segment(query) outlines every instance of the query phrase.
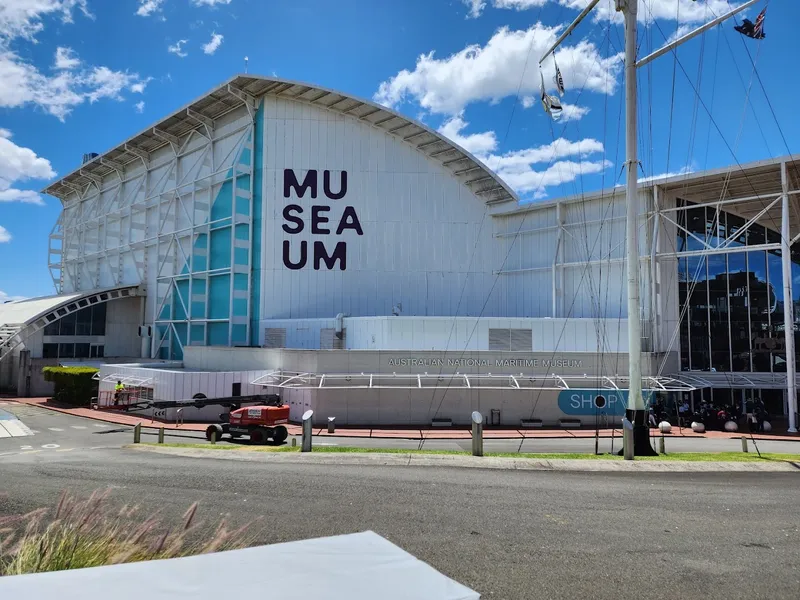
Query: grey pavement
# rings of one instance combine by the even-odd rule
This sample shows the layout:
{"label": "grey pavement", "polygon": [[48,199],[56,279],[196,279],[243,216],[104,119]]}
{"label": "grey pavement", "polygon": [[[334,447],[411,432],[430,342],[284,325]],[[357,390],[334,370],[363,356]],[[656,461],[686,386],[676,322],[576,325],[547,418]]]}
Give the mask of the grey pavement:
{"label": "grey pavement", "polygon": [[111,487],[114,501],[137,503],[145,513],[160,511],[165,518],[177,518],[193,501],[200,501],[200,519],[211,520],[228,513],[235,526],[263,516],[268,526],[255,526],[257,543],[269,543],[367,530],[373,530],[453,578],[491,598],[615,598],[725,598],[796,598],[800,585],[800,516],[796,508],[800,491],[800,476],[787,473],[635,473],[579,473],[469,469],[303,464],[197,459],[121,449],[77,449],[67,453],[14,454],[0,458],[0,516],[55,504],[62,488],[86,494],[96,489]]}

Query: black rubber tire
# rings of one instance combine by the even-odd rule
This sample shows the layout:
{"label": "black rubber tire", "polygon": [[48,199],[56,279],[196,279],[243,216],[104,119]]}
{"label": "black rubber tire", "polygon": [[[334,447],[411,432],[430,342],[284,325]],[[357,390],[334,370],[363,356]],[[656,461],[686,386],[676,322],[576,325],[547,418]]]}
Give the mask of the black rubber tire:
{"label": "black rubber tire", "polygon": [[274,442],[279,444],[284,442],[288,436],[288,431],[286,427],[282,426],[278,426],[274,429],[273,440]]}
{"label": "black rubber tire", "polygon": [[220,441],[222,437],[223,431],[222,427],[219,425],[210,425],[206,430],[206,439],[211,442],[212,433],[216,431],[216,441]]}
{"label": "black rubber tire", "polygon": [[266,427],[262,429],[264,429],[266,438],[264,442],[264,443],[268,443],[268,441],[272,439],[274,435],[274,429],[270,427]]}
{"label": "black rubber tire", "polygon": [[258,427],[251,430],[250,433],[250,439],[251,443],[258,444],[262,444],[266,443],[267,439],[266,431],[262,428]]}

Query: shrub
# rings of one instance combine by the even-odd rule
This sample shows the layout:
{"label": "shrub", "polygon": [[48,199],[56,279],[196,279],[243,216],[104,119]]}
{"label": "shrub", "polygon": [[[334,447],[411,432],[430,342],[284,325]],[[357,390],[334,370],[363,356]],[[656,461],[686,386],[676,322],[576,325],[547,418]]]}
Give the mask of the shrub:
{"label": "shrub", "polygon": [[85,501],[63,492],[53,515],[46,509],[40,509],[24,515],[0,518],[0,575],[14,575],[100,566],[146,560],[170,558],[246,547],[256,540],[245,535],[245,529],[229,530],[224,519],[215,527],[203,530],[202,523],[194,523],[198,504],[192,504],[177,525],[167,529],[157,518],[136,519],[137,507],[124,506],[119,511],[110,507],[108,501],[109,491],[94,493]]}
{"label": "shrub", "polygon": [[98,390],[98,381],[91,378],[97,373],[98,369],[90,367],[71,367],[49,366],[42,369],[45,380],[55,384],[53,399],[57,401],[77,406],[89,406],[92,397],[96,397]]}

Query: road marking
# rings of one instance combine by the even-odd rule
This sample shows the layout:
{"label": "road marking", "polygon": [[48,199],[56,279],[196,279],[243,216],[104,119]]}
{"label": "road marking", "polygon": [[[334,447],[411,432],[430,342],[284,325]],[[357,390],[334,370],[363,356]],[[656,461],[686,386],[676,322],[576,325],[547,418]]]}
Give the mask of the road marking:
{"label": "road marking", "polygon": [[0,420],[0,437],[22,437],[32,435],[31,430],[23,423],[17,419],[12,419],[8,420]]}
{"label": "road marking", "polygon": [[55,427],[49,427],[48,429],[51,431],[61,432],[65,430],[64,429]]}
{"label": "road marking", "polygon": [[25,445],[20,447],[20,450],[32,450],[33,448],[33,446],[29,445]]}
{"label": "road marking", "polygon": [[106,428],[110,426],[106,424],[105,424],[94,424],[93,426],[97,428]]}
{"label": "road marking", "polygon": [[90,447],[90,450],[94,450],[103,449],[109,448],[104,446],[100,446],[98,447]]}
{"label": "road marking", "polygon": [[313,445],[322,446],[337,446],[340,444],[332,443],[322,443],[318,442]]}
{"label": "road marking", "polygon": [[73,448],[68,448],[64,449],[60,449],[56,450],[58,452],[67,452],[72,451],[75,449]]}
{"label": "road marking", "polygon": [[87,429],[87,427],[85,426],[72,425],[71,428],[80,430]]}
{"label": "road marking", "polygon": [[20,454],[24,454],[39,453],[43,451],[41,450],[29,450],[31,451],[20,452]]}
{"label": "road marking", "polygon": [[44,449],[55,449],[60,447],[60,445],[56,444],[46,444],[41,446]]}

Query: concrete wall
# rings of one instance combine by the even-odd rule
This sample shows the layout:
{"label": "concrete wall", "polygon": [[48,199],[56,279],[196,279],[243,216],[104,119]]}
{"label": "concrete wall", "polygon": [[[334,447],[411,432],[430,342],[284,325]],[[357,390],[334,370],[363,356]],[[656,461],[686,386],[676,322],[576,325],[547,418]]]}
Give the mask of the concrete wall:
{"label": "concrete wall", "polygon": [[105,357],[141,357],[141,340],[138,336],[138,327],[142,322],[142,309],[143,297],[131,297],[107,302],[106,333],[104,341],[105,347]]}

